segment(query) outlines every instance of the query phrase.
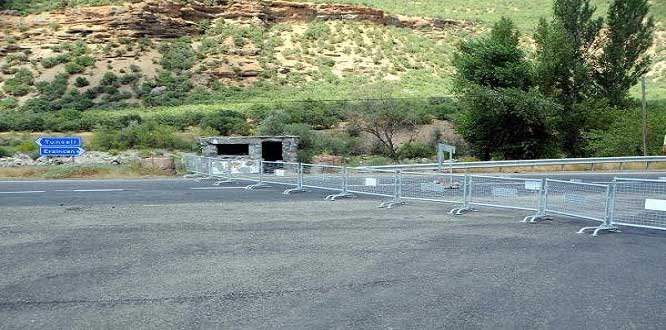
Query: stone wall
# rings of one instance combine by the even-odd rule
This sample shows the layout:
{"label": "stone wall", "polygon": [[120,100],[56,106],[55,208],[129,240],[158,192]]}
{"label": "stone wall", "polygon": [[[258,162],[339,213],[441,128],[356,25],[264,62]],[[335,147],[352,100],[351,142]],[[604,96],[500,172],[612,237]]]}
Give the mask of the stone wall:
{"label": "stone wall", "polygon": [[[282,156],[284,161],[289,162],[296,162],[298,159],[298,152],[299,138],[292,136],[283,137],[283,136],[274,137],[270,136],[262,136],[258,137],[215,137],[201,138],[200,142],[202,149],[202,154],[209,157],[228,156],[227,158],[237,158],[262,159],[262,142],[282,142]],[[217,145],[223,145],[226,144],[248,144],[248,156],[224,155],[217,155]]]}

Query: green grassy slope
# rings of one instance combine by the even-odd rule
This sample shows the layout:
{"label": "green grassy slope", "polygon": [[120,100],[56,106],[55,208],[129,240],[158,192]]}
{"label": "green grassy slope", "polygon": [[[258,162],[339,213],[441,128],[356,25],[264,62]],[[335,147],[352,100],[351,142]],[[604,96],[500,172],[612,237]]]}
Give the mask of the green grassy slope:
{"label": "green grassy slope", "polygon": [[[413,1],[391,0],[297,0],[301,2],[332,3],[348,3],[369,5],[392,13],[404,15],[463,19],[486,23],[495,21],[504,16],[510,17],[520,26],[525,29],[532,29],[541,17],[548,15],[552,6],[552,0],[449,0],[445,1],[439,0],[427,0]],[[666,1],[654,0],[652,4],[652,12],[656,19],[662,22],[666,21]],[[598,7],[599,13],[603,14],[609,5],[610,0],[593,0],[592,2]]]}

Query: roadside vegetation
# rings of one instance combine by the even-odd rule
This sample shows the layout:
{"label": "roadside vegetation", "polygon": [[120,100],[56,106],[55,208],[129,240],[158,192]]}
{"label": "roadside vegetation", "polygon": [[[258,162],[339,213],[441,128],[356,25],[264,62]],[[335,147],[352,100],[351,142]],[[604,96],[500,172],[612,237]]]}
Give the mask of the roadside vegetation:
{"label": "roadside vegetation", "polygon": [[33,178],[56,179],[87,178],[123,178],[142,177],[171,176],[174,174],[170,171],[164,171],[156,168],[146,167],[136,162],[119,165],[69,165],[47,166],[0,168],[0,178]]}
{"label": "roadside vegetation", "polygon": [[[422,1],[410,3],[382,0],[313,1],[361,3],[398,14],[473,20],[474,26],[441,30],[421,29],[415,30],[355,22],[337,21],[263,25],[199,21],[200,34],[171,40],[117,38],[101,45],[78,41],[48,47],[39,59],[27,49],[0,58],[0,132],[94,132],[87,149],[114,152],[130,149],[197,150],[195,139],[201,135],[289,134],[302,136],[299,160],[310,161],[317,155],[338,155],[350,163],[376,164],[434,157],[434,146],[441,141],[459,145],[459,156],[477,159],[507,159],[547,157],[639,155],[643,153],[639,105],[636,86],[639,78],[648,76],[649,154],[658,154],[666,127],[666,82],[661,76],[666,70],[648,72],[653,63],[666,63],[666,50],[661,33],[666,15],[666,4],[653,2],[648,12],[645,0],[611,1],[563,0],[540,0],[516,5],[514,1]],[[65,6],[118,4],[115,0],[36,1],[4,0],[4,7],[26,14],[56,9]],[[17,139],[0,143],[0,157],[20,152],[35,157],[36,147],[32,141]],[[456,124],[450,133],[436,130],[421,135],[424,126],[443,121]],[[28,36],[19,30],[5,33],[4,44],[17,45]]]}

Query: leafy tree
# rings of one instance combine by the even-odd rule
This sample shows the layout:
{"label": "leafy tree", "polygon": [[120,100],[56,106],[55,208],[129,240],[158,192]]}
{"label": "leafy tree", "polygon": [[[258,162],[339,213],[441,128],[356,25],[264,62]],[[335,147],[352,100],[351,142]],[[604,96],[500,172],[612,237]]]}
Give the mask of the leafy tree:
{"label": "leafy tree", "polygon": [[397,135],[402,132],[413,132],[419,120],[418,116],[412,111],[406,111],[394,100],[386,97],[382,97],[378,99],[367,99],[354,104],[347,114],[350,125],[373,136],[379,141],[388,157],[394,160],[399,160],[398,145],[396,141]]}
{"label": "leafy tree", "polygon": [[553,155],[556,149],[554,137],[554,112],[559,108],[556,103],[546,98],[536,90],[524,91],[516,88],[492,89],[477,87],[471,89],[460,99],[464,110],[458,120],[458,130],[465,140],[469,142],[473,154],[483,160],[488,160],[492,158],[513,159],[531,159]]}
{"label": "leafy tree", "polygon": [[[601,157],[618,156],[643,156],[643,133],[641,121],[642,114],[639,107],[630,107],[632,108],[621,110],[613,110],[610,114],[615,120],[608,129],[600,130],[592,130],[586,133],[586,138],[589,139],[588,150],[592,155]],[[664,137],[663,133],[666,132],[666,112],[662,111],[649,111],[647,121],[649,129],[648,136],[649,155],[659,155]],[[656,103],[652,106],[661,108],[663,104]]]}
{"label": "leafy tree", "polygon": [[652,17],[648,17],[650,6],[647,0],[614,0],[608,12],[608,29],[602,55],[599,57],[597,65],[598,69],[595,73],[595,80],[600,96],[607,98],[611,106],[625,106],[629,89],[637,83],[639,78],[645,75],[649,70],[651,59],[646,53],[653,43],[655,28],[655,23]]}
{"label": "leafy tree", "polygon": [[579,155],[581,151],[582,138],[580,133],[587,128],[581,124],[579,112],[583,109],[577,109],[576,105],[593,92],[592,68],[590,64],[593,54],[595,41],[603,23],[603,19],[594,17],[596,8],[590,4],[590,0],[555,0],[553,8],[553,19],[549,22],[542,18],[535,34],[535,40],[537,45],[536,58],[536,75],[542,92],[549,96],[556,97],[561,105],[560,122],[559,129],[563,139],[562,143],[565,151],[571,155]]}
{"label": "leafy tree", "polygon": [[457,70],[456,77],[458,81],[458,85],[464,87],[465,82],[492,88],[506,88],[511,87],[525,89],[531,85],[531,65],[526,59],[525,52],[519,48],[519,34],[513,22],[506,18],[502,18],[494,27],[489,36],[470,40],[461,44],[459,51],[454,58],[454,64]]}
{"label": "leafy tree", "polygon": [[472,151],[477,157],[486,160],[496,157],[507,159],[519,159],[536,158],[552,153],[554,112],[557,108],[556,104],[545,97],[533,88],[532,70],[524,51],[519,48],[519,35],[514,25],[510,20],[504,18],[497,22],[488,36],[463,43],[460,47],[454,61],[457,71],[456,88],[460,93],[459,101],[463,110],[457,121],[457,129],[470,145]]}

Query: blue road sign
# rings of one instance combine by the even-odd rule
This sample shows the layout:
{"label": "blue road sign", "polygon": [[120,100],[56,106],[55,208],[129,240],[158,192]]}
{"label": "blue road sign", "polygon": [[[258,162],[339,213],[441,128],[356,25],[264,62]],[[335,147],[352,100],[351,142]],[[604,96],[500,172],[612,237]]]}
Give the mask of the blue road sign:
{"label": "blue road sign", "polygon": [[82,155],[86,151],[80,147],[40,147],[40,156],[57,157],[74,157]]}
{"label": "blue road sign", "polygon": [[41,147],[82,147],[82,142],[80,137],[39,137],[35,142]]}

